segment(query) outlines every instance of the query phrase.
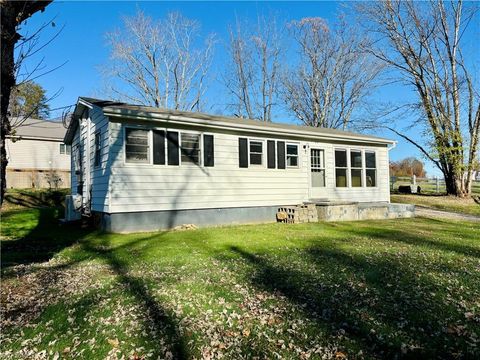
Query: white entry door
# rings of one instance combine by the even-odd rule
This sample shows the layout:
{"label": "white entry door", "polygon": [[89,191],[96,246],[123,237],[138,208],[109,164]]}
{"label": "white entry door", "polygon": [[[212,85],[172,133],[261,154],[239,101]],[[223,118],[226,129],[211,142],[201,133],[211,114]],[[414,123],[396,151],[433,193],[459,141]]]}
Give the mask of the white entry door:
{"label": "white entry door", "polygon": [[325,183],[326,185],[325,172],[325,150],[321,148],[310,148],[310,197],[313,199],[322,199],[326,198],[326,190]]}

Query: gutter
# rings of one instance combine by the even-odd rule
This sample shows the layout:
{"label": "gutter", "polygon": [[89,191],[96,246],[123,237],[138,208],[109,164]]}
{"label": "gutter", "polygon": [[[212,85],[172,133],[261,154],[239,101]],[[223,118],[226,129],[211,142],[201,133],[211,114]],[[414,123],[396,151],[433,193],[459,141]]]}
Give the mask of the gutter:
{"label": "gutter", "polygon": [[220,120],[213,121],[201,119],[193,119],[188,117],[176,115],[167,115],[159,113],[149,113],[148,115],[134,114],[117,109],[105,107],[103,109],[104,115],[119,120],[127,118],[136,120],[159,121],[166,121],[172,124],[185,125],[185,124],[194,125],[199,125],[214,129],[230,129],[240,131],[254,131],[263,134],[279,134],[298,137],[316,139],[348,141],[369,143],[386,145],[390,144],[394,145],[396,142],[392,140],[382,139],[378,139],[360,136],[352,137],[351,135],[329,134],[319,134],[311,132],[292,129],[276,128],[266,128],[262,126],[258,126],[247,124],[225,122]]}

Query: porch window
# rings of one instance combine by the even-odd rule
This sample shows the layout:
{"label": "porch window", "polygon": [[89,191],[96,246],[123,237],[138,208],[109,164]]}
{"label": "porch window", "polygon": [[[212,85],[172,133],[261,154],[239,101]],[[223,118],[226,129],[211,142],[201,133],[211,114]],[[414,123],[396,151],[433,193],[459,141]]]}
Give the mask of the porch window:
{"label": "porch window", "polygon": [[362,152],[359,150],[351,150],[350,153],[350,162],[351,182],[351,186],[354,187],[362,187],[362,167],[363,169],[362,160]]}
{"label": "porch window", "polygon": [[126,161],[132,163],[149,163],[149,132],[148,130],[129,128],[125,128],[125,135],[126,138],[125,143],[125,147]]}
{"label": "porch window", "polygon": [[259,141],[250,141],[249,144],[249,148],[250,152],[249,157],[250,161],[250,165],[262,165],[263,163],[263,142]]}
{"label": "porch window", "polygon": [[347,151],[343,149],[336,149],[335,152],[335,171],[336,183],[336,187],[347,187]]}
{"label": "porch window", "polygon": [[298,145],[294,144],[288,144],[287,143],[286,148],[287,167],[298,167]]}
{"label": "porch window", "polygon": [[376,152],[367,151],[365,152],[366,174],[366,186],[369,187],[375,187],[376,185]]}
{"label": "porch window", "polygon": [[181,133],[181,164],[192,164],[199,165],[200,161],[200,134]]}

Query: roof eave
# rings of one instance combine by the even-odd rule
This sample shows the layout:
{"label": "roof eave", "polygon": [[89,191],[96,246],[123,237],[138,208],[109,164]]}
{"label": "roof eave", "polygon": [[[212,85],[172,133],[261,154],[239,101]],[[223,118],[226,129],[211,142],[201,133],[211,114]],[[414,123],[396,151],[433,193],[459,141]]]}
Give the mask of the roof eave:
{"label": "roof eave", "polygon": [[159,113],[131,110],[125,110],[117,108],[105,107],[103,111],[105,115],[111,118],[122,119],[144,120],[155,121],[167,121],[173,124],[180,124],[199,125],[211,128],[222,129],[226,128],[239,131],[253,131],[264,134],[275,134],[288,135],[298,137],[318,139],[336,140],[362,143],[366,143],[388,145],[396,144],[394,140],[365,136],[353,136],[349,134],[323,134],[301,129],[294,129],[270,128],[263,126],[257,126],[249,124],[234,123],[218,120],[212,121],[173,114]]}

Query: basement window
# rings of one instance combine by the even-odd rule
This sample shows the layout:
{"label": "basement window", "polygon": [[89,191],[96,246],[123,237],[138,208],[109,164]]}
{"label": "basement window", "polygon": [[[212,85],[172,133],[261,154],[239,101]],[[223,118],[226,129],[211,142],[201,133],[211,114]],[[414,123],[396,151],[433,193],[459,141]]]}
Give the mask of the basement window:
{"label": "basement window", "polygon": [[125,128],[125,150],[126,162],[135,163],[149,163],[149,132],[148,130],[129,128]]}

